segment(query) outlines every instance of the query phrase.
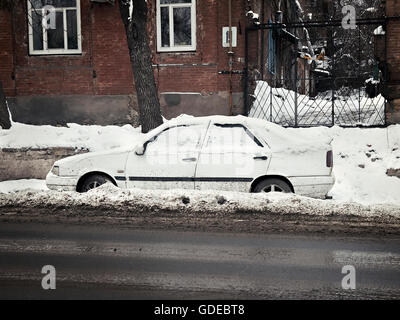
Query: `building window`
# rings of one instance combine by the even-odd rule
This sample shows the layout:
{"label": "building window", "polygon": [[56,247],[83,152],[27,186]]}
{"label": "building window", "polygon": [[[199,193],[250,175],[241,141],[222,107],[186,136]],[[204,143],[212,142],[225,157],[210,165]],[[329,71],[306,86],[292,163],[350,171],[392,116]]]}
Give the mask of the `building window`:
{"label": "building window", "polygon": [[178,51],[196,51],[196,0],[157,0],[157,48],[159,52]]}
{"label": "building window", "polygon": [[34,55],[72,54],[79,54],[82,52],[81,47],[80,12],[80,0],[28,0],[28,18],[29,40],[29,54]]}

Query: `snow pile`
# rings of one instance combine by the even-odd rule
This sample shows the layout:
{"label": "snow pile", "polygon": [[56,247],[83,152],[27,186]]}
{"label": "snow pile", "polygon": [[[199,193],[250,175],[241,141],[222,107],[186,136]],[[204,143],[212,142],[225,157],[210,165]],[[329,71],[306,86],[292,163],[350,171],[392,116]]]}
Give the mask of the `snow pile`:
{"label": "snow pile", "polygon": [[246,11],[246,16],[250,17],[251,19],[258,20],[259,18],[259,14],[256,13],[251,10],[247,12]]}
{"label": "snow pile", "polygon": [[370,78],[366,80],[365,83],[370,83],[374,85],[378,84],[381,82],[378,80],[373,79],[375,78]]}
{"label": "snow pile", "polygon": [[304,12],[302,7],[299,1],[297,0],[295,0],[295,2],[296,8],[299,14],[303,14]]}
{"label": "snow pile", "polygon": [[400,179],[396,177],[389,177],[386,173],[388,169],[400,169],[400,125],[394,125],[387,128],[372,128],[368,129],[354,128],[342,128],[336,126],[332,128],[321,127],[297,129],[292,128],[287,130],[296,132],[312,139],[319,137],[331,138],[334,155],[334,173],[336,181],[331,193],[335,200],[343,202],[356,202],[366,204],[392,203],[400,205]]}
{"label": "snow pile", "polygon": [[377,27],[374,31],[374,35],[385,35],[386,33],[383,28],[383,26],[381,26]]}
{"label": "snow pile", "polygon": [[295,214],[319,216],[340,215],[358,216],[368,218],[400,218],[400,206],[386,205],[366,205],[342,203],[307,198],[291,194],[251,194],[231,192],[178,190],[144,190],[136,189],[124,190],[117,188],[111,184],[107,184],[85,194],[81,194],[73,192],[42,191],[38,192],[22,192],[10,194],[0,194],[0,206],[2,212],[6,207],[45,208],[55,213],[68,208],[72,209],[77,215],[81,211],[76,208],[106,212],[109,211],[116,215],[128,216],[141,213],[150,215],[162,212],[172,212],[195,215],[218,214],[218,215],[243,213],[254,214],[263,214],[267,213],[276,214]]}
{"label": "snow pile", "polygon": [[44,180],[30,179],[20,179],[22,180],[2,181],[0,183],[0,193],[11,193],[19,191],[29,190],[34,191],[39,191],[48,190],[48,189]]}
{"label": "snow pile", "polygon": [[[294,110],[296,95],[294,91],[283,88],[273,88],[265,81],[257,81],[257,85],[254,92],[254,101],[249,114],[250,117],[259,118],[272,121],[285,126],[290,125],[294,126],[295,120],[295,110]],[[335,123],[342,125],[378,125],[384,123],[384,113],[385,99],[380,95],[374,98],[369,98],[365,92],[361,92],[361,97],[360,102],[361,110],[359,110],[359,94],[358,90],[348,93],[345,96],[340,90],[335,93]],[[320,93],[314,98],[307,95],[297,93],[298,109],[298,125],[308,125],[318,123],[321,125],[330,125],[332,122],[332,91],[328,91]],[[362,113],[359,122],[359,111]]]}
{"label": "snow pile", "polygon": [[0,148],[37,148],[60,147],[85,148],[91,151],[98,151],[131,145],[135,145],[136,141],[141,137],[141,132],[140,127],[136,128],[130,125],[125,125],[121,127],[117,126],[102,126],[92,125],[88,126],[69,123],[66,127],[57,127],[48,125],[38,126],[13,122],[12,127],[8,130],[0,129]]}

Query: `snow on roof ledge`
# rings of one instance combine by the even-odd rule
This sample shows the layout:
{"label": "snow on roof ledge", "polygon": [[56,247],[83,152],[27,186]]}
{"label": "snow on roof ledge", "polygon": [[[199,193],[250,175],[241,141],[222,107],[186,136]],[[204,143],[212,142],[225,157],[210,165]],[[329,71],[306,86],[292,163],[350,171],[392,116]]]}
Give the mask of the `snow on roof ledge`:
{"label": "snow on roof ledge", "polygon": [[386,33],[383,28],[384,27],[381,26],[377,27],[374,31],[374,35],[385,35]]}
{"label": "snow on roof ledge", "polygon": [[318,74],[323,74],[327,76],[330,76],[330,72],[326,70],[317,68],[311,71]]}

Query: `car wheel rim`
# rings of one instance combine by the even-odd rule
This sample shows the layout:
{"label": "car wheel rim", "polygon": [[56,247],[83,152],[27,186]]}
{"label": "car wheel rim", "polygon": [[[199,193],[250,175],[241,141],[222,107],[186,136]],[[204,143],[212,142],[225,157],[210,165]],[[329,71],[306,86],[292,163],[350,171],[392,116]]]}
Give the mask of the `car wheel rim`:
{"label": "car wheel rim", "polygon": [[102,184],[96,181],[95,181],[91,183],[87,186],[86,191],[88,191],[96,188],[100,186]]}
{"label": "car wheel rim", "polygon": [[273,185],[269,185],[263,188],[262,191],[263,193],[278,192],[284,192],[283,187],[282,189],[279,185],[271,184]]}

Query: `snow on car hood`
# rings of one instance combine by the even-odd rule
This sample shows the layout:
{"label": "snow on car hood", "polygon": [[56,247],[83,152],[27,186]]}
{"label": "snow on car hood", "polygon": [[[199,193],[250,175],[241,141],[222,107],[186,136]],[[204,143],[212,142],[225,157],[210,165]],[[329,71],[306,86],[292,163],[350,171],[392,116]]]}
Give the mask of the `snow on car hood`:
{"label": "snow on car hood", "polygon": [[121,148],[117,148],[103,151],[90,152],[72,156],[64,158],[60,160],[56,161],[54,165],[61,166],[67,166],[69,165],[78,163],[84,160],[87,160],[93,158],[98,158],[103,156],[114,155],[119,155],[123,153],[127,153],[133,150],[134,147],[119,147]]}

